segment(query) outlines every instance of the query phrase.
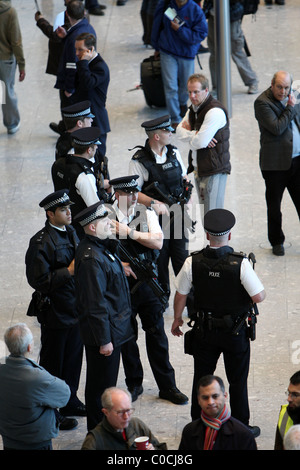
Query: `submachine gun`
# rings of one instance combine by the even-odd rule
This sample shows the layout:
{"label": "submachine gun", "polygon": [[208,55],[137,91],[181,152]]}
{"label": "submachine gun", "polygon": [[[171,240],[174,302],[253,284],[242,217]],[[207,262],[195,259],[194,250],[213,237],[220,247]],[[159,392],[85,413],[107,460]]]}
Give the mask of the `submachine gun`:
{"label": "submachine gun", "polygon": [[[259,314],[259,312],[256,304],[251,301],[249,307],[249,311],[239,318],[232,332],[234,335],[238,335],[240,330],[244,324],[244,323],[247,319],[248,336],[251,341],[254,341],[256,338],[256,329],[257,317]],[[248,256],[249,261],[251,261],[253,266],[253,269],[255,269],[255,264],[256,262],[255,255],[251,252]]]}
{"label": "submachine gun", "polygon": [[[183,189],[181,193],[177,196],[172,196],[174,195],[164,193],[159,187],[159,183],[156,181],[146,187],[144,191],[143,191],[146,195],[148,191],[156,190],[156,191],[162,199],[162,202],[167,203],[170,207],[174,204],[180,205],[183,210],[185,226],[186,229],[193,233],[195,232],[195,226],[197,222],[191,219],[185,206],[190,199],[193,187],[193,184],[189,181],[183,181]],[[174,213],[170,218],[170,224],[174,218]]]}
{"label": "submachine gun", "polygon": [[168,298],[167,294],[163,289],[157,279],[157,267],[155,263],[149,260],[131,256],[131,255],[121,242],[118,245],[118,249],[121,255],[122,253],[121,259],[129,263],[137,278],[137,282],[131,290],[132,295],[140,285],[145,282],[151,288],[154,293],[159,299],[164,307],[168,304]]}

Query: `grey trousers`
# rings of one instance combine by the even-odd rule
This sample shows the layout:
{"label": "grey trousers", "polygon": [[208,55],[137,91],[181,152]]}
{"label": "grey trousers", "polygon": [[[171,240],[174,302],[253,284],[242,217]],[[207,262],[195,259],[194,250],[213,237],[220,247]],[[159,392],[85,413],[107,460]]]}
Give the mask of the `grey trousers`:
{"label": "grey trousers", "polygon": [[[256,73],[254,72],[244,49],[244,35],[241,26],[241,20],[230,23],[231,37],[231,55],[232,59],[236,65],[242,80],[246,87],[257,83],[258,81]],[[208,20],[208,33],[207,42],[210,53],[209,64],[213,89],[217,87],[216,74],[215,46],[214,37],[214,17],[210,16]]]}

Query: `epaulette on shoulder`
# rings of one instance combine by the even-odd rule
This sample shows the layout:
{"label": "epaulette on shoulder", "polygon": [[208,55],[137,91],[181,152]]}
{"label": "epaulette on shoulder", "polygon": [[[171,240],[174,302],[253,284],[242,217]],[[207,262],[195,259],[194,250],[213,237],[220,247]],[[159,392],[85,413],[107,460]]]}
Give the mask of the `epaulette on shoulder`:
{"label": "epaulette on shoulder", "polygon": [[241,251],[239,252],[234,251],[233,253],[232,251],[232,255],[239,257],[246,258],[248,257],[247,254]]}
{"label": "epaulette on shoulder", "polygon": [[202,252],[204,250],[198,250],[193,252],[192,252],[188,255],[191,256],[195,256]]}
{"label": "epaulette on shoulder", "polygon": [[42,230],[37,234],[35,238],[35,242],[38,244],[41,244],[43,241],[46,234],[46,232],[44,229]]}
{"label": "epaulette on shoulder", "polygon": [[93,251],[91,246],[87,246],[82,257],[83,260],[90,259],[92,258],[93,252]]}
{"label": "epaulette on shoulder", "polygon": [[142,154],[139,149],[132,157],[132,160],[139,160],[142,156]]}

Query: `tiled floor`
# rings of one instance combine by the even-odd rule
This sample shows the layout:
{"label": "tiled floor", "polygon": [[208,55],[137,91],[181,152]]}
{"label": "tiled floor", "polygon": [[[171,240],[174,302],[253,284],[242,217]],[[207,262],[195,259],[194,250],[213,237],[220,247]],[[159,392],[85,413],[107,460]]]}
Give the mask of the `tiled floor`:
{"label": "tiled floor", "polygon": [[[232,173],[228,181],[225,206],[236,214],[237,220],[233,233],[232,244],[236,250],[256,253],[257,271],[265,286],[267,298],[260,308],[257,329],[257,340],[252,343],[252,359],[249,380],[249,392],[251,411],[251,423],[261,427],[261,436],[257,439],[258,449],[272,450],[280,403],[286,402],[284,393],[291,375],[300,367],[300,332],[299,267],[300,247],[299,222],[289,196],[285,195],[283,203],[283,222],[286,235],[286,256],[278,258],[272,255],[266,236],[266,213],[263,182],[258,166],[259,134],[253,111],[254,96],[248,95],[232,62],[232,97],[231,144]],[[34,3],[27,0],[12,0],[19,13],[27,64],[25,81],[16,85],[22,119],[20,131],[14,136],[7,136],[4,126],[0,125],[0,191],[1,199],[0,222],[0,338],[8,326],[19,321],[26,321],[34,332],[37,358],[40,338],[39,326],[33,318],[25,317],[32,291],[25,280],[24,257],[30,237],[44,225],[44,213],[38,206],[39,201],[52,190],[50,168],[54,158],[54,147],[57,137],[48,127],[49,122],[59,119],[58,93],[54,88],[54,77],[45,75],[47,52],[47,40],[35,25],[34,16],[35,10]],[[104,17],[90,17],[98,36],[98,49],[110,67],[111,79],[107,104],[112,130],[108,138],[108,153],[111,177],[127,174],[128,163],[132,153],[127,150],[145,141],[145,135],[140,122],[165,113],[164,109],[147,108],[142,90],[128,91],[140,84],[140,61],[153,53],[141,44],[142,28],[139,13],[141,0],[129,0],[125,6],[117,7],[115,0],[105,0],[108,7]],[[300,78],[299,42],[299,25],[300,5],[298,0],[286,0],[286,6],[266,7],[262,0],[256,19],[245,17],[243,27],[252,56],[250,60],[259,77],[261,91],[268,87],[274,71],[282,69],[290,71],[296,80]],[[158,391],[145,356],[144,337],[141,329],[139,341],[145,368],[144,393],[135,404],[136,414],[147,423],[160,440],[167,442],[169,449],[177,449],[183,426],[190,421],[190,405],[178,406],[158,399]],[[192,377],[192,358],[183,354],[183,340],[171,336],[172,306],[165,316],[165,326],[169,337],[171,361],[175,367],[178,387],[190,396]],[[77,430],[61,432],[54,442],[55,449],[79,449],[86,433],[85,418],[80,418]],[[63,0],[39,0],[40,8],[50,22],[63,8]],[[196,234],[191,241],[190,251],[203,247],[204,242],[202,226],[199,220]],[[208,74],[208,53],[200,56],[204,74]],[[178,146],[186,162],[188,149],[175,139],[174,144]],[[225,379],[222,360],[216,372]],[[82,400],[85,380],[83,369],[80,392]],[[5,350],[0,340],[0,357],[3,362]],[[122,368],[118,385],[124,385]]]}

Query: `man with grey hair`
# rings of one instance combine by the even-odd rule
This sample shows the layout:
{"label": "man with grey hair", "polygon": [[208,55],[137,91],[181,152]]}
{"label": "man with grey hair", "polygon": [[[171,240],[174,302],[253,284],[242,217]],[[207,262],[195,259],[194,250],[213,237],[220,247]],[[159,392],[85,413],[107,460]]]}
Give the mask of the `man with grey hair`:
{"label": "man with grey hair", "polygon": [[300,450],[300,425],[293,425],[287,432],[284,437],[283,444],[284,450]]}
{"label": "man with grey hair", "polygon": [[167,446],[163,443],[159,443],[148,427],[138,418],[132,417],[133,411],[131,397],[130,393],[117,387],[110,387],[104,391],[101,397],[102,407],[104,417],[100,423],[92,430],[88,433],[82,445],[82,450],[136,450],[135,439],[142,436],[146,436],[150,439],[145,450],[153,450],[158,449],[165,450]]}
{"label": "man with grey hair", "polygon": [[25,323],[19,323],[7,329],[4,337],[5,343],[10,353],[6,359],[6,363],[0,365],[0,432],[5,450],[52,450],[52,438],[56,437],[59,429],[55,413],[55,409],[66,405],[70,397],[70,390],[68,385],[60,379],[50,374],[29,357],[33,350],[33,337],[32,333]]}

